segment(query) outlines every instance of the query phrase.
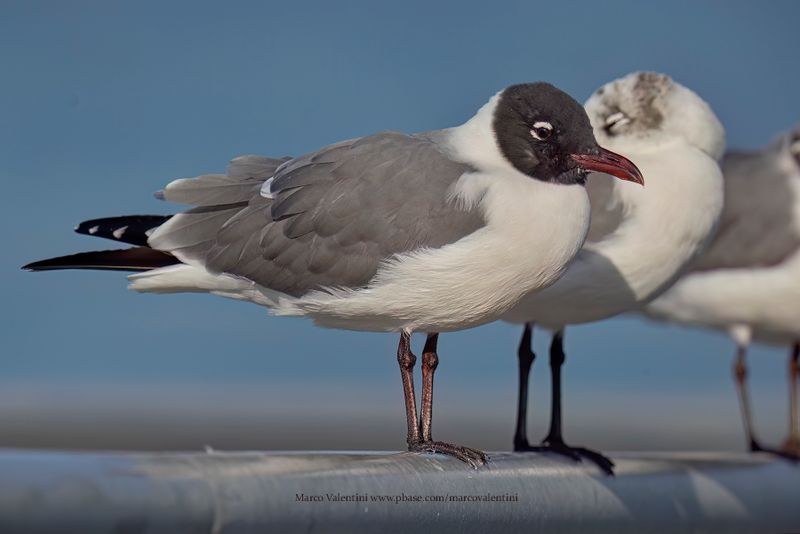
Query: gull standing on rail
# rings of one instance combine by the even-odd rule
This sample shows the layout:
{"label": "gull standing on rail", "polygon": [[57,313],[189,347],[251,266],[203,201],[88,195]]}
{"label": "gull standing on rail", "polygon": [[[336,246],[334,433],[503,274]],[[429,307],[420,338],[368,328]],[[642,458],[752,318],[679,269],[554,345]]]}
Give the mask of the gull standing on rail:
{"label": "gull standing on rail", "polygon": [[[633,309],[668,287],[687,264],[706,244],[719,218],[723,200],[722,176],[717,161],[724,149],[724,129],[710,107],[693,92],[665,75],[651,72],[637,72],[607,84],[595,92],[585,104],[598,141],[629,157],[647,176],[648,187],[640,188],[614,183],[609,177],[592,179],[587,187],[592,205],[591,227],[587,241],[565,273],[556,283],[546,289],[528,294],[502,318],[508,321],[526,324],[519,347],[519,389],[516,432],[514,438],[514,451],[551,451],[579,460],[584,456],[610,474],[614,464],[600,453],[583,447],[570,447],[563,441],[561,407],[561,368],[565,359],[563,344],[565,326],[600,320]],[[531,446],[527,438],[526,421],[529,374],[535,356],[530,345],[534,322],[554,332],[550,349],[552,398],[550,430],[540,446]]]}
{"label": "gull standing on rail", "polygon": [[[387,132],[338,143],[301,157],[277,159],[248,157],[234,159],[226,175],[211,175],[173,181],[159,194],[166,200],[196,206],[173,217],[136,216],[88,221],[76,230],[137,245],[123,250],[86,253],[29,264],[26,269],[90,268],[144,271],[130,276],[132,290],[147,292],[206,292],[265,305],[276,315],[305,316],[325,327],[401,333],[398,351],[407,417],[409,450],[447,453],[475,466],[485,463],[484,452],[431,439],[433,374],[438,364],[437,333],[472,327],[495,320],[525,294],[554,283],[582,245],[589,227],[590,205],[584,186],[588,171],[602,172],[642,184],[642,175],[632,162],[597,145],[587,114],[575,100],[548,83],[513,85],[497,94],[462,126],[415,135]],[[409,346],[413,331],[427,333],[422,365],[422,409],[418,420],[412,373],[416,359]]]}
{"label": "gull standing on rail", "polygon": [[[734,373],[746,437],[751,451],[763,451],[794,459],[800,459],[800,425],[798,405],[798,391],[800,347],[800,199],[800,123],[792,131],[784,134],[761,151],[727,153],[723,161],[725,180],[725,204],[719,232],[709,249],[693,266],[692,272],[684,276],[669,291],[646,307],[646,315],[676,323],[706,327],[725,331],[736,342]],[[788,436],[780,449],[765,448],[759,441],[754,430],[746,381],[747,374],[746,353],[751,340],[790,347],[788,369],[790,400]]]}

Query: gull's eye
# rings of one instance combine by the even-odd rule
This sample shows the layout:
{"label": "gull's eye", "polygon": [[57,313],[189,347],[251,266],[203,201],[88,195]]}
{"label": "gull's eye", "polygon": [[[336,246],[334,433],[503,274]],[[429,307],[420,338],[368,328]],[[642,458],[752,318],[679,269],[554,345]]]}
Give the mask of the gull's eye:
{"label": "gull's eye", "polygon": [[534,123],[532,129],[530,130],[531,136],[540,141],[544,141],[552,135],[553,130],[553,126],[549,122],[543,121],[539,121]]}
{"label": "gull's eye", "polygon": [[630,123],[631,119],[622,112],[616,112],[606,118],[603,128],[609,135],[613,135],[615,133],[615,129],[617,129]]}

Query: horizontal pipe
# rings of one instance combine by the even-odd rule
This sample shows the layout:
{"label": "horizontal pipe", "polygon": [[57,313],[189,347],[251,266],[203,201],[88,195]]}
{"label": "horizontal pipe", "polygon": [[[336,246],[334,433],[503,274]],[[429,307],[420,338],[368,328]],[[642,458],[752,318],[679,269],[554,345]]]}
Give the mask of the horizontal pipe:
{"label": "horizontal pipe", "polygon": [[717,453],[614,454],[616,477],[605,476],[594,466],[551,455],[493,453],[487,466],[476,471],[451,458],[431,454],[322,452],[318,453],[203,452],[179,453],[90,453],[0,450],[0,532],[256,533],[267,532],[379,532],[383,534],[421,532],[609,532],[800,532],[800,466],[765,456]]}

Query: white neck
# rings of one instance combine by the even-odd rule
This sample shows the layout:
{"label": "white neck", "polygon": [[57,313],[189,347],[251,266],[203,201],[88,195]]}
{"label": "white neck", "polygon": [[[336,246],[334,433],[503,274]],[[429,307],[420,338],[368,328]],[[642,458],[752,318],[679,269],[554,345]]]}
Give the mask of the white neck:
{"label": "white neck", "polygon": [[668,146],[662,146],[647,152],[629,154],[646,176],[645,188],[618,181],[614,184],[615,194],[628,215],[614,233],[595,243],[588,243],[586,248],[607,257],[622,274],[638,302],[648,300],[677,278],[681,271],[706,245],[718,221],[723,202],[723,181],[721,171],[710,156],[678,139]]}
{"label": "white neck", "polygon": [[495,111],[501,93],[497,93],[484,105],[479,109],[473,117],[463,124],[448,130],[449,135],[448,142],[452,156],[460,161],[472,165],[481,170],[506,170],[514,168],[500,151],[494,130],[494,119]]}

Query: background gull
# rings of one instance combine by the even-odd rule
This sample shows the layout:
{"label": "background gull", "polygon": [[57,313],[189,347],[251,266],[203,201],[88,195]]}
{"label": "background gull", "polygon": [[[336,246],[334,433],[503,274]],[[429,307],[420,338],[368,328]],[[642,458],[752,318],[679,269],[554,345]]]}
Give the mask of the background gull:
{"label": "background gull", "polygon": [[[709,249],[695,264],[692,272],[686,275],[668,292],[647,306],[645,313],[652,317],[682,324],[713,328],[727,332],[736,344],[734,372],[747,440],[751,451],[768,451],[796,459],[800,457],[800,438],[797,391],[800,328],[800,201],[800,124],[780,137],[760,151],[734,151],[726,154],[722,164],[725,177],[725,203],[720,230]],[[746,380],[747,376],[746,355],[751,339],[790,347],[788,366],[789,390],[789,433],[781,449],[768,449],[761,444],[754,429]]]}
{"label": "background gull", "polygon": [[[563,347],[565,325],[597,321],[635,308],[669,286],[685,266],[707,242],[722,209],[722,177],[716,161],[724,149],[724,130],[710,107],[693,92],[665,75],[651,72],[637,72],[607,84],[596,91],[585,104],[598,140],[631,158],[643,171],[648,180],[648,188],[633,187],[600,177],[592,180],[588,187],[592,204],[592,221],[588,240],[562,278],[546,289],[528,295],[503,316],[505,320],[526,324],[519,348],[519,392],[514,449],[557,452],[574,458],[587,457],[609,473],[613,464],[601,454],[583,447],[570,447],[563,440],[561,415],[561,368],[565,359]],[[552,402],[550,430],[539,447],[528,443],[526,424],[529,374],[535,356],[530,343],[534,322],[554,331],[550,352],[550,363],[552,378]]]}

